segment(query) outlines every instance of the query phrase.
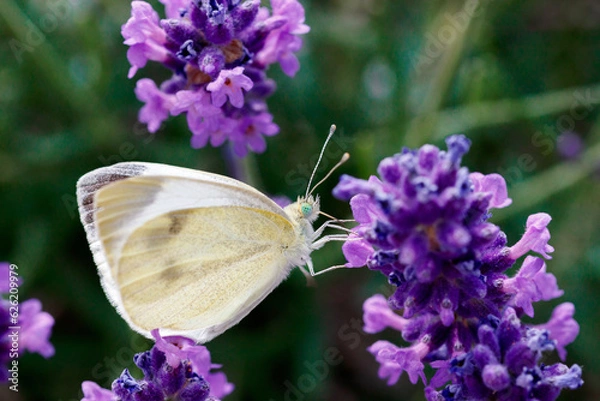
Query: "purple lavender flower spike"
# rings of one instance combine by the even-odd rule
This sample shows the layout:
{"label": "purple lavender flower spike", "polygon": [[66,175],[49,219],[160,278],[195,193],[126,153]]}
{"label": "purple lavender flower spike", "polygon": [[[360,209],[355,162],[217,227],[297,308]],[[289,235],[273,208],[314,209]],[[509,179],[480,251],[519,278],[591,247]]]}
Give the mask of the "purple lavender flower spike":
{"label": "purple lavender flower spike", "polygon": [[554,251],[554,248],[548,244],[550,238],[550,234],[547,227],[551,220],[551,217],[545,213],[539,213],[529,216],[526,225],[526,231],[522,238],[514,245],[510,249],[510,257],[516,260],[518,258],[528,252],[531,251],[537,252],[547,259],[551,259],[550,253]]}
{"label": "purple lavender flower spike", "polygon": [[[299,64],[295,54],[303,43],[298,36],[310,31],[304,23],[304,9],[297,0],[273,0],[271,10],[260,6],[260,0],[161,0],[165,7],[166,19],[160,20],[158,15],[147,2],[133,1],[131,18],[122,26],[122,34],[129,48],[128,59],[132,66],[128,74],[130,78],[150,60],[160,62],[173,72],[173,77],[159,85],[139,81],[136,90],[138,99],[146,103],[139,115],[139,120],[147,124],[150,132],[156,132],[168,115],[187,114],[187,122],[193,134],[191,147],[219,146],[228,141],[232,142],[236,155],[244,155],[251,151],[259,153],[266,149],[265,137],[277,134],[279,130],[266,106],[266,100],[275,90],[275,83],[265,74],[271,64],[279,62],[286,73],[291,76],[297,72]],[[205,93],[209,93],[211,102],[207,103]],[[219,123],[227,123],[221,127],[215,127]]]}
{"label": "purple lavender flower spike", "polygon": [[554,276],[546,271],[544,259],[528,255],[513,278],[505,274],[520,257],[532,250],[547,259],[554,248],[548,245],[550,216],[542,212],[528,217],[526,231],[521,240],[509,249],[506,236],[499,227],[489,221],[492,209],[510,205],[504,179],[496,174],[469,173],[460,161],[470,146],[470,140],[459,135],[446,139],[447,152],[427,144],[417,150],[407,149],[382,161],[377,169],[379,176],[364,180],[344,175],[332,192],[339,198],[349,200],[357,225],[343,247],[347,267],[366,266],[385,275],[395,291],[387,301],[379,294],[364,302],[365,332],[375,333],[389,327],[399,332],[409,346],[399,347],[389,341],[376,341],[368,350],[380,364],[378,375],[392,386],[406,370],[413,384],[420,378],[425,382],[424,366],[428,364],[436,371],[425,393],[427,401],[513,400],[534,401],[554,401],[563,388],[575,388],[582,384],[580,366],[548,365],[542,363],[543,355],[556,349],[562,359],[565,355],[564,347],[576,337],[579,328],[573,317],[572,304],[559,307],[546,325],[534,326],[520,322],[523,315],[534,316],[533,302],[553,299],[562,295]]}
{"label": "purple lavender flower spike", "polygon": [[232,392],[234,387],[222,372],[215,371],[221,365],[212,364],[209,351],[204,346],[198,345],[188,338],[177,336],[163,338],[157,330],[153,330],[152,334],[156,340],[155,346],[151,350],[134,355],[134,362],[142,370],[144,377],[139,380],[135,379],[126,368],[113,383],[112,391],[100,388],[95,382],[82,382],[82,389],[84,393],[83,401],[157,401],[161,400],[186,401],[216,401]]}

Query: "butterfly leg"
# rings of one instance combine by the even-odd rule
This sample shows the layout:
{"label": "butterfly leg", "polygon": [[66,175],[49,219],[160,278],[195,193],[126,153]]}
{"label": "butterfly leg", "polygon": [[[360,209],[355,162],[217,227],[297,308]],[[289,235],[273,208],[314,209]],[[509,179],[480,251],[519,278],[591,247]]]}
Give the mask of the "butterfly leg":
{"label": "butterfly leg", "polygon": [[347,268],[347,266],[343,265],[335,265],[337,266],[332,266],[315,273],[314,276],[320,275],[327,272],[338,269],[343,268]]}
{"label": "butterfly leg", "polygon": [[310,281],[308,276],[307,278],[308,284],[308,285],[312,285],[310,284],[315,282],[313,277],[329,271],[341,268],[346,268],[346,266],[344,265],[338,265],[327,268],[318,272],[315,272],[312,260],[308,259],[310,260],[307,260],[307,266],[310,273],[305,273],[307,271],[302,268],[300,269],[306,274],[310,274]]}
{"label": "butterfly leg", "polygon": [[320,238],[312,243],[311,248],[314,250],[319,249],[327,243],[331,241],[344,241],[348,240],[349,236],[346,234],[334,234],[330,235],[324,236]]}
{"label": "butterfly leg", "polygon": [[314,267],[311,259],[308,259],[306,263],[309,270],[308,272],[303,266],[299,266],[300,271],[303,273],[307,281],[307,286],[312,287],[317,287],[316,282],[314,279],[315,274],[314,271]]}
{"label": "butterfly leg", "polygon": [[345,222],[341,220],[328,220],[316,229],[314,233],[315,238],[320,237],[326,228],[333,228],[337,229],[351,233],[353,231],[352,230],[342,226],[335,224],[336,223],[341,222]]}

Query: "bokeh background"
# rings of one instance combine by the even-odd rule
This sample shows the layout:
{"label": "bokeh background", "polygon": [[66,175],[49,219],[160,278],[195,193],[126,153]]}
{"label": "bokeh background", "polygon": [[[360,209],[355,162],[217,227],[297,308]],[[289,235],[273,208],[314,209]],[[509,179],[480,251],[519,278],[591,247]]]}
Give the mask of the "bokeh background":
{"label": "bokeh background", "polygon": [[[267,102],[282,133],[269,139],[267,151],[244,160],[255,186],[267,193],[295,197],[302,192],[331,122],[338,124],[338,134],[328,150],[320,174],[332,166],[344,150],[353,156],[340,171],[364,178],[374,173],[379,160],[405,147],[431,143],[442,146],[445,135],[464,132],[474,143],[464,162],[473,171],[504,173],[514,205],[493,215],[513,244],[523,231],[528,214],[539,211],[550,212],[554,257],[547,265],[565,291],[563,298],[537,305],[535,321],[545,322],[556,303],[573,301],[582,333],[568,349],[568,364],[583,364],[585,385],[577,391],[564,391],[559,400],[600,400],[599,316],[600,266],[600,173],[600,3],[595,0],[486,0],[450,1],[354,0],[302,0],[311,32],[305,36],[300,72],[291,80],[275,65],[268,72],[278,82],[278,91]],[[138,103],[133,92],[135,80],[127,80],[128,61],[119,28],[130,16],[130,2],[114,0],[2,0],[0,20],[0,259],[18,264],[23,278],[22,298],[38,297],[56,320],[51,340],[57,352],[49,361],[35,354],[21,357],[19,394],[0,389],[1,400],[80,400],[80,382],[93,379],[106,388],[125,366],[136,371],[130,357],[152,345],[126,327],[105,298],[75,208],[75,182],[84,172],[122,160],[154,161],[230,174],[221,149],[191,150],[184,116],[172,118],[154,135],[137,122]],[[309,288],[298,270],[238,325],[207,345],[237,389],[225,400],[423,400],[423,385],[411,386],[405,376],[391,388],[377,377],[377,364],[364,349],[378,338],[393,339],[394,334],[366,335],[359,330],[363,299],[388,289],[382,275],[364,269],[340,270],[318,277],[318,288]],[[340,217],[349,215],[349,207],[330,195],[337,178],[332,178],[320,188],[323,210]],[[317,270],[344,262],[338,245],[332,244],[312,254]],[[312,368],[333,349],[339,350],[338,364],[316,373]],[[135,77],[166,78],[167,71],[151,63]]]}

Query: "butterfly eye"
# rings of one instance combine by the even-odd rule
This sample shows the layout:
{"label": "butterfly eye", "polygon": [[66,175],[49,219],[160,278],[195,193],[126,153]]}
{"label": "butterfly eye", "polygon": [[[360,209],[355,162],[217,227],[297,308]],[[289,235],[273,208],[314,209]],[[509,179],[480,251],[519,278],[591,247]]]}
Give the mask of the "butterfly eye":
{"label": "butterfly eye", "polygon": [[312,213],[313,209],[312,205],[308,203],[302,203],[300,207],[301,209],[301,211],[304,217],[306,217],[310,215]]}

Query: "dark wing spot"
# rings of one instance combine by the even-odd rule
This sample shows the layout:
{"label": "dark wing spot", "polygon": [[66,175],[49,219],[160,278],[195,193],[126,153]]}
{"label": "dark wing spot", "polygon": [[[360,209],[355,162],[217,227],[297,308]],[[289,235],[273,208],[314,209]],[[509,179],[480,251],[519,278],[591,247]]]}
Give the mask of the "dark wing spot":
{"label": "dark wing spot", "polygon": [[177,280],[181,277],[183,273],[183,269],[174,267],[175,263],[171,261],[166,264],[171,267],[169,267],[161,272],[159,278],[160,282],[166,287],[170,287],[177,282]]}
{"label": "dark wing spot", "polygon": [[170,235],[176,235],[180,233],[182,231],[185,218],[183,215],[179,215],[171,214],[169,217],[171,221],[170,225],[168,230]]}

